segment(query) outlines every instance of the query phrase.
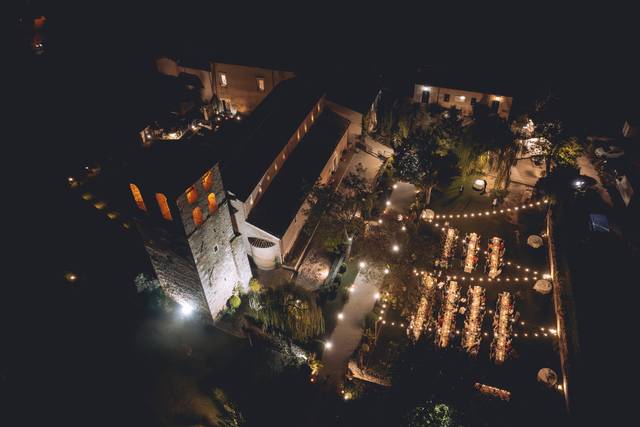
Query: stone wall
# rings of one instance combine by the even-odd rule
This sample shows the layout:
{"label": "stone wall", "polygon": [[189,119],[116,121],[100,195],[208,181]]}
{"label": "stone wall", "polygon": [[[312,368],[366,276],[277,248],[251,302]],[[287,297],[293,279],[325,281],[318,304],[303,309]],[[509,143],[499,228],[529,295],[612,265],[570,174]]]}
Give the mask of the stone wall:
{"label": "stone wall", "polygon": [[[144,239],[146,249],[155,272],[161,285],[170,297],[179,303],[186,303],[205,313],[209,310],[194,261],[190,256],[186,257],[180,251],[175,249],[178,242],[161,239],[155,231],[144,229],[145,225],[141,225],[141,233]],[[157,235],[155,239],[150,238],[153,234]],[[185,239],[183,245],[187,244]]]}
{"label": "stone wall", "polygon": [[[220,100],[229,100],[237,109],[239,113],[248,113],[254,110],[277,84],[284,80],[295,77],[294,73],[286,71],[271,70],[265,68],[219,63],[212,63],[212,71],[213,89]],[[258,90],[257,79],[259,78],[264,79],[264,91]],[[226,75],[227,85],[223,87],[220,77],[221,72]]]}
{"label": "stone wall", "polygon": [[200,280],[211,314],[214,319],[226,305],[227,301],[233,294],[234,288],[238,285],[242,287],[247,285],[240,276],[236,263],[237,248],[233,248],[231,242],[235,235],[232,226],[228,203],[225,201],[214,215],[210,215],[200,226],[196,227],[188,239]]}
{"label": "stone wall", "polygon": [[[236,286],[246,289],[252,274],[246,250],[232,223],[230,209],[223,186],[218,165],[215,165],[195,182],[191,186],[198,195],[191,204],[187,198],[187,189],[170,203],[173,220],[169,221],[160,218],[156,215],[140,215],[139,228],[156,274],[161,284],[168,294],[179,303],[187,303],[202,312],[210,312],[213,319],[224,309]],[[204,188],[203,178],[209,171],[212,175],[212,184],[210,189]],[[196,208],[202,212],[202,223],[196,224],[193,213]],[[217,202],[217,209],[210,209],[208,198],[213,193]]]}

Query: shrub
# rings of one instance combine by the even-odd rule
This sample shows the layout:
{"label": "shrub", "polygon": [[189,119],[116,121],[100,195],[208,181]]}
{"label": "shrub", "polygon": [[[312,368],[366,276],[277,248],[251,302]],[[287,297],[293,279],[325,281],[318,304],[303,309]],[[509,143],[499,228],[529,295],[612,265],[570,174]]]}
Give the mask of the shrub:
{"label": "shrub", "polygon": [[235,310],[236,309],[240,306],[241,302],[241,300],[239,296],[237,295],[233,295],[229,300],[229,304],[231,308]]}
{"label": "shrub", "polygon": [[262,285],[257,278],[253,277],[252,277],[249,282],[249,287],[251,291],[255,293],[259,293],[262,289],[263,286]]}
{"label": "shrub", "polygon": [[347,264],[346,263],[342,263],[342,264],[339,269],[339,273],[341,273],[341,274],[346,272],[347,268]]}

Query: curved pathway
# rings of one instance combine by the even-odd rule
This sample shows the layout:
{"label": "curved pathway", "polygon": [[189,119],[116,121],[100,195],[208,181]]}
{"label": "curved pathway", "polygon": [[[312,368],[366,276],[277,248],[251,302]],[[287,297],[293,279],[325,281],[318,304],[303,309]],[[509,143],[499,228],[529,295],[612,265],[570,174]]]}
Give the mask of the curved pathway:
{"label": "curved pathway", "polygon": [[331,349],[325,349],[322,358],[323,367],[318,374],[320,378],[327,378],[330,383],[337,383],[341,381],[349,360],[360,342],[364,327],[364,320],[367,314],[372,311],[376,301],[375,297],[378,290],[378,285],[382,280],[382,271],[370,266],[367,271],[358,273],[354,282],[354,289],[343,309],[343,319],[339,320],[329,339],[332,345]]}

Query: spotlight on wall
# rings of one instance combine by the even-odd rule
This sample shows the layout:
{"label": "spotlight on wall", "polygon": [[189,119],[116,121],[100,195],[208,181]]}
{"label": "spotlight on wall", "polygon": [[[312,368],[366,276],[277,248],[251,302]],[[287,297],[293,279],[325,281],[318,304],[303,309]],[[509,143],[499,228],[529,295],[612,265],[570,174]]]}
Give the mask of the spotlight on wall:
{"label": "spotlight on wall", "polygon": [[190,316],[193,312],[194,309],[192,305],[186,302],[181,302],[180,305],[181,306],[180,310],[182,315],[185,316]]}

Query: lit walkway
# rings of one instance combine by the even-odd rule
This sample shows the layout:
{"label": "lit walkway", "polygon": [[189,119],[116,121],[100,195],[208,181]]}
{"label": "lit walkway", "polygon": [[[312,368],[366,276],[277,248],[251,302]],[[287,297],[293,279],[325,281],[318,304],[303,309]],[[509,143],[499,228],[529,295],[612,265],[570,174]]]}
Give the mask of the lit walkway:
{"label": "lit walkway", "polygon": [[349,298],[342,311],[343,319],[339,321],[329,339],[332,345],[331,349],[325,349],[322,358],[323,367],[318,375],[322,379],[328,377],[329,382],[334,384],[341,381],[349,360],[360,342],[363,331],[364,321],[367,314],[372,311],[376,300],[375,295],[378,291],[377,284],[381,282],[383,275],[381,271],[372,268],[363,273],[359,273],[354,282],[354,291],[350,294]]}

